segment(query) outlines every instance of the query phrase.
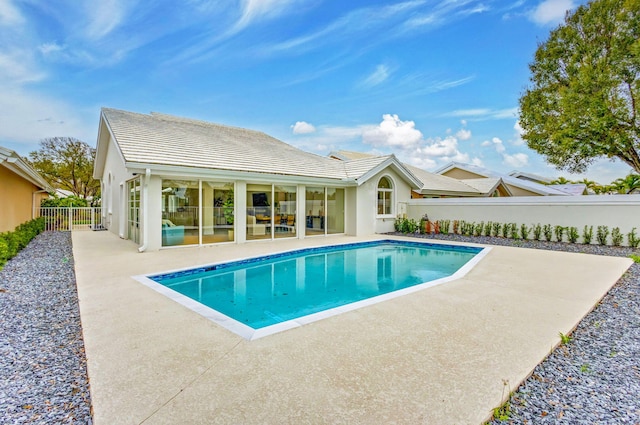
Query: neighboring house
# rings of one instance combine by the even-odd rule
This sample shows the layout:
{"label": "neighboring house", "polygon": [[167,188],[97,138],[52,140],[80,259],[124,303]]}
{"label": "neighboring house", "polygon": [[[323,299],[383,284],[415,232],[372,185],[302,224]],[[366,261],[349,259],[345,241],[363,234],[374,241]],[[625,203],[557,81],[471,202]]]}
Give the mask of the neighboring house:
{"label": "neighboring house", "polygon": [[0,232],[11,231],[21,224],[35,218],[42,199],[48,197],[48,192],[54,191],[47,182],[24,160],[14,151],[0,146],[0,200]]}
{"label": "neighboring house", "polygon": [[260,132],[160,114],[142,114],[103,108],[100,116],[94,177],[101,180],[103,224],[111,231],[138,244],[141,251],[179,245],[197,245],[230,242],[242,243],[253,240],[309,237],[333,234],[364,235],[392,231],[398,210],[398,204],[410,200],[412,190],[422,188],[422,182],[394,156],[364,157],[348,161],[341,161],[305,152]]}
{"label": "neighboring house", "polygon": [[[425,170],[407,164],[403,164],[410,172],[420,180],[422,184],[420,188],[412,191],[412,198],[431,198],[435,197],[439,198],[450,197],[480,197],[503,196],[512,196],[509,190],[500,178],[485,178],[461,180],[429,172]],[[342,150],[335,152],[330,152],[329,157],[346,161],[367,158],[377,158],[373,155],[359,152],[346,151]]]}
{"label": "neighboring house", "polygon": [[508,175],[497,173],[479,166],[455,162],[452,162],[434,171],[435,173],[449,177],[465,181],[469,180],[489,178],[500,178],[508,189],[512,196],[569,196],[575,194],[568,191],[559,190],[555,185],[546,185],[538,183],[529,179],[524,179]]}
{"label": "neighboring house", "polygon": [[[568,184],[554,184],[552,185],[554,189],[559,190],[573,196],[590,195],[586,184],[582,183],[570,183]],[[550,185],[552,181],[551,179],[541,176],[535,174],[518,171],[512,171],[508,176],[545,185]]]}
{"label": "neighboring house", "polygon": [[536,174],[530,173],[515,170],[511,172],[510,171],[509,176],[517,178],[522,180],[531,181],[535,183],[546,185],[551,183],[552,181],[551,179]]}

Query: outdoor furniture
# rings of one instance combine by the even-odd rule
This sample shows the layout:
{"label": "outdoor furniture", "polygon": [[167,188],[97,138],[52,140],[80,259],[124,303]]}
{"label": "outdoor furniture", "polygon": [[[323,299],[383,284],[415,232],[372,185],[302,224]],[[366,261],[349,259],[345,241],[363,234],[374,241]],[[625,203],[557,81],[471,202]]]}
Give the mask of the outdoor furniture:
{"label": "outdoor furniture", "polygon": [[254,235],[252,236],[265,235],[266,233],[266,224],[260,224],[256,222],[256,217],[251,215],[247,215],[247,235]]}

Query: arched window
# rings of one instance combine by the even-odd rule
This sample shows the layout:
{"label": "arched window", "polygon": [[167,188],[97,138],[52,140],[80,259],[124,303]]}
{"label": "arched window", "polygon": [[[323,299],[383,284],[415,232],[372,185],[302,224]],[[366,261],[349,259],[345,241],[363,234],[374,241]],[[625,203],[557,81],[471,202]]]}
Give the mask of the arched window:
{"label": "arched window", "polygon": [[383,177],[378,181],[377,192],[377,215],[392,215],[393,186],[391,180],[387,177]]}

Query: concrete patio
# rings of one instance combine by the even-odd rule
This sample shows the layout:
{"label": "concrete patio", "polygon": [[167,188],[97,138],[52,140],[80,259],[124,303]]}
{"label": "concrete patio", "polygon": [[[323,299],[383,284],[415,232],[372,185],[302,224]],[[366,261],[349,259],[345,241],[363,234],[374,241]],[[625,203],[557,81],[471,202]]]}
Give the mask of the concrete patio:
{"label": "concrete patio", "polygon": [[170,249],[140,254],[132,243],[107,232],[73,232],[74,257],[95,424],[221,424],[428,423],[480,424],[559,341],[559,332],[568,333],[630,266],[630,259],[504,247],[495,247],[465,278],[249,342],[134,280],[133,276],[304,247],[376,239],[339,236],[193,248]]}

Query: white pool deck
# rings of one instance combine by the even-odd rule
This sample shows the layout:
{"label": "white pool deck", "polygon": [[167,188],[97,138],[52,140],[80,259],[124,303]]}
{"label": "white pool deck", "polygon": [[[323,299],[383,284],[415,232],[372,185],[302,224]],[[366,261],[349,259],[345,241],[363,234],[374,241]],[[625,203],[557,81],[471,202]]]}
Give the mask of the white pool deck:
{"label": "white pool deck", "polygon": [[135,245],[108,232],[73,232],[73,249],[95,424],[432,424],[481,424],[501,402],[559,342],[559,332],[569,333],[631,265],[630,259],[495,246],[464,278],[251,341],[244,339],[135,280],[133,276],[312,246],[380,239],[385,237],[358,238],[341,236],[176,249],[138,253]]}

